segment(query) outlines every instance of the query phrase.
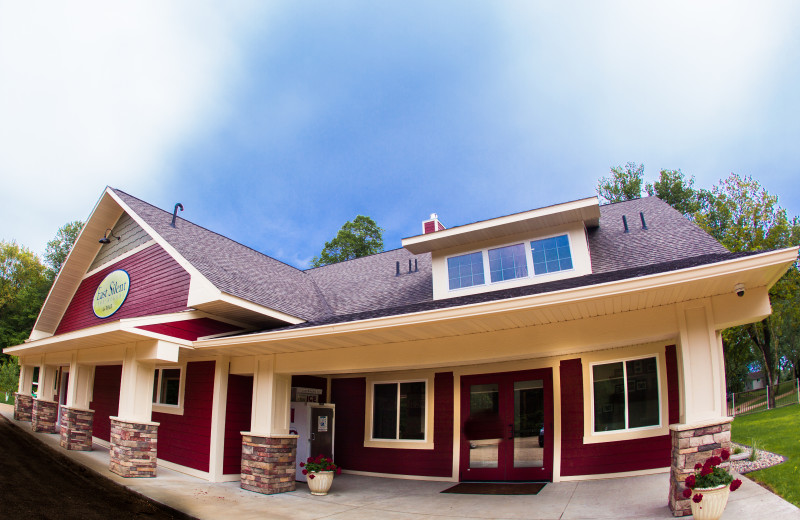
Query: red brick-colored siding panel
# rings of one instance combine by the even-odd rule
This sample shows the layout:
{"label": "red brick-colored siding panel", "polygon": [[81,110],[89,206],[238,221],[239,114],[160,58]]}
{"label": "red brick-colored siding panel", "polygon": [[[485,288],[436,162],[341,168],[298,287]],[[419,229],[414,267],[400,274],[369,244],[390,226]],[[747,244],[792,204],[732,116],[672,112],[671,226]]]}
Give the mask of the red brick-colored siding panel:
{"label": "red brick-colored siding panel", "polygon": [[328,403],[327,388],[327,380],[321,377],[305,375],[293,375],[291,381],[291,386],[295,387],[312,388],[321,390],[322,393],[319,397],[319,403]]}
{"label": "red brick-colored siding panel", "polygon": [[[560,365],[562,416],[562,449],[561,472],[562,476],[573,476],[625,472],[666,467],[670,465],[671,447],[670,434],[651,438],[589,444],[583,444],[584,420],[584,408],[582,366],[580,359],[563,360]],[[672,383],[673,377],[670,373],[669,351],[667,351],[667,384],[670,394],[667,401],[672,402]],[[671,417],[673,405],[669,404]],[[675,364],[675,378],[678,372]]]}
{"label": "red brick-colored siding panel", "polygon": [[184,399],[184,415],[153,412],[152,421],[160,423],[158,434],[158,458],[201,471],[209,471],[211,420],[215,362],[211,361],[187,363]]}
{"label": "red brick-colored siding panel", "polygon": [[[121,319],[178,312],[186,309],[190,279],[190,275],[160,246],[155,244],[105,268],[82,281],[59,324],[55,334],[61,334]],[[95,292],[98,286],[109,273],[119,269],[127,271],[130,277],[130,288],[127,298],[119,310],[108,318],[102,319],[95,316],[92,304]]]}
{"label": "red brick-colored siding panel", "polygon": [[210,336],[240,330],[242,327],[226,323],[209,318],[197,318],[199,319],[185,320],[149,325],[144,325],[137,328],[160,334],[179,338],[191,341],[195,341],[201,337]]}
{"label": "red brick-colored siding panel", "polygon": [[670,345],[665,347],[666,368],[668,388],[668,406],[669,420],[668,424],[674,424],[679,422],[680,398],[677,353],[675,345]]}
{"label": "red brick-colored siding panel", "polygon": [[363,446],[365,421],[366,383],[365,378],[355,378],[333,379],[332,384],[332,399],[336,406],[336,431],[334,456],[337,464],[346,469],[373,472],[423,476],[449,477],[452,473],[453,404],[453,373],[435,373],[434,386],[434,450],[420,450],[377,448],[367,448]]}
{"label": "red brick-colored siding panel", "polygon": [[110,442],[110,417],[118,414],[122,367],[120,364],[111,366],[95,366],[93,394],[93,399],[90,404],[90,409],[94,410],[93,429],[93,436]]}
{"label": "red brick-colored siding panel", "polygon": [[225,432],[223,460],[223,474],[239,474],[241,470],[242,450],[242,432],[250,431],[251,423],[253,376],[230,375],[228,381],[228,389],[226,405]]}

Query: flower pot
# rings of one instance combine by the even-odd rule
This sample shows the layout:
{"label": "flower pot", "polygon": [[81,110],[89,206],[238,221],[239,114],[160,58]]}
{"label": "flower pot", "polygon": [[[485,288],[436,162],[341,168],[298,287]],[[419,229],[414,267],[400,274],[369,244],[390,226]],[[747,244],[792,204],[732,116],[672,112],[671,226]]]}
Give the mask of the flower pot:
{"label": "flower pot", "polygon": [[332,484],[334,476],[334,471],[323,471],[321,472],[309,472],[307,482],[312,495],[327,495],[328,492]]}
{"label": "flower pot", "polygon": [[718,520],[722,515],[728,500],[730,489],[730,484],[711,488],[695,488],[693,491],[693,496],[697,494],[702,494],[702,500],[698,503],[691,501],[691,506],[693,517],[697,520]]}

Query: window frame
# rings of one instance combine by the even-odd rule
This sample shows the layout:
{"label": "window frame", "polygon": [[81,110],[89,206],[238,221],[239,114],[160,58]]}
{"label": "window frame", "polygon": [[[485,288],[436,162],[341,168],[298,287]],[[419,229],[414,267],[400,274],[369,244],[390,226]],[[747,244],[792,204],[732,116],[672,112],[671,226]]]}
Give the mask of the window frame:
{"label": "window frame", "polygon": [[[445,259],[445,266],[447,274],[447,283],[449,291],[455,291],[466,290],[477,287],[482,287],[487,285],[487,269],[488,255],[483,248],[452,255],[448,255]],[[458,258],[475,254],[476,253],[481,253],[482,268],[484,281],[483,283],[455,288],[450,288],[450,271],[449,262],[451,259]]]}
{"label": "window frame", "polygon": [[[152,404],[152,411],[155,412],[172,414],[177,415],[183,415],[184,411],[185,382],[186,378],[186,362],[179,364],[170,364],[156,365],[154,372],[154,377],[153,384],[156,389],[156,397]],[[175,405],[158,402],[161,392],[161,376],[164,370],[170,369],[179,369],[180,373],[178,399],[178,404]]]}
{"label": "window frame", "polygon": [[[588,388],[584,393],[586,400],[584,406],[585,418],[584,443],[607,442],[664,435],[668,433],[668,428],[665,419],[669,412],[666,400],[668,392],[666,377],[664,352],[652,350],[648,352],[621,357],[611,357],[604,359],[596,359],[583,363],[585,367],[584,380]],[[606,431],[595,431],[595,421],[594,366],[610,364],[623,362],[623,375],[625,402],[625,422],[626,428]],[[654,358],[656,363],[657,395],[657,400],[659,419],[658,424],[633,428],[628,428],[628,399],[627,362]]]}
{"label": "window frame", "polygon": [[[368,377],[366,382],[365,413],[364,447],[373,447],[403,449],[433,449],[433,432],[434,394],[432,385],[433,374],[419,376],[405,377]],[[400,422],[399,418],[400,410],[399,401],[400,383],[418,383],[424,383],[425,393],[424,400],[425,408],[424,412],[423,439],[399,439],[373,438],[374,395],[376,385],[387,384],[396,384],[398,393],[396,434],[399,438]]]}
{"label": "window frame", "polygon": [[[530,261],[529,271],[534,278],[556,275],[560,273],[567,273],[575,270],[574,250],[571,238],[569,232],[562,232],[527,240],[527,255]],[[536,274],[534,265],[532,247],[534,242],[538,242],[552,238],[557,238],[565,235],[570,252],[570,260],[572,264],[572,267],[568,269],[560,269],[556,271],[549,271],[544,273]]]}

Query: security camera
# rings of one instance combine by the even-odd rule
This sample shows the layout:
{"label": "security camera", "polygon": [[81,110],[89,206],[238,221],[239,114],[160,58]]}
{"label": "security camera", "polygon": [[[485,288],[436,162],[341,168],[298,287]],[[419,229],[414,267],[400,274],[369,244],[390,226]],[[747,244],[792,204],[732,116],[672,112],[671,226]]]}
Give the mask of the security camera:
{"label": "security camera", "polygon": [[744,296],[745,290],[745,285],[741,283],[739,283],[734,286],[735,293],[736,291],[737,296],[742,297]]}

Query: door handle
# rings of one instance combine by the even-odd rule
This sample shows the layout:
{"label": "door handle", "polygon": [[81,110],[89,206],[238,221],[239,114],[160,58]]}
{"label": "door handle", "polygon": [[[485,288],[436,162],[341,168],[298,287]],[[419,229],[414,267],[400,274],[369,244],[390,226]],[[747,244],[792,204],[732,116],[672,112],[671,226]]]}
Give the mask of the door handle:
{"label": "door handle", "polygon": [[311,439],[312,441],[316,440],[315,437],[316,434],[315,433],[311,433]]}
{"label": "door handle", "polygon": [[514,426],[513,424],[509,424],[509,435],[508,439],[511,440],[515,439],[514,438]]}

